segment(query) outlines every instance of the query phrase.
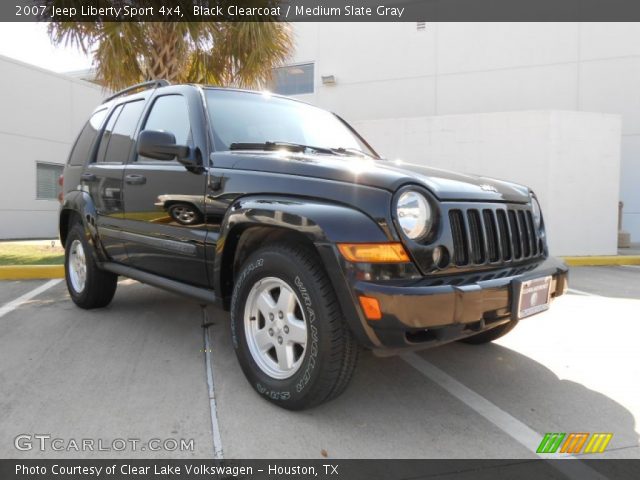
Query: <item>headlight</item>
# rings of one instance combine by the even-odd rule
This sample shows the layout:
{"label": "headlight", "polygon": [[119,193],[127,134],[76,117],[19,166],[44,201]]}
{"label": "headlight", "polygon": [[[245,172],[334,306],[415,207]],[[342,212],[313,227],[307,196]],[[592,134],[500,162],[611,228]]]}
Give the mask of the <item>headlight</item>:
{"label": "headlight", "polygon": [[538,200],[534,197],[532,197],[532,214],[534,219],[535,225],[538,230],[541,228],[542,219],[542,215],[540,206]]}
{"label": "headlight", "polygon": [[396,211],[398,222],[404,233],[409,239],[416,240],[422,238],[428,233],[432,225],[432,212],[429,203],[425,197],[418,192],[409,190],[401,194],[398,199],[396,205]]}

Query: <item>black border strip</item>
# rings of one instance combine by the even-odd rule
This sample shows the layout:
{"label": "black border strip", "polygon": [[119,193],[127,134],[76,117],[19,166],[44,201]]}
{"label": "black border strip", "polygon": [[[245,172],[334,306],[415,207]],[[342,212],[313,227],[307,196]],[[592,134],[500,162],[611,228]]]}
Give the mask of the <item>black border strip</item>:
{"label": "black border strip", "polygon": [[[640,21],[640,3],[636,0],[347,0],[126,0],[18,0],[0,2],[0,22],[69,21],[97,22],[130,21],[181,22],[218,21],[227,22],[246,21],[333,22],[411,22],[460,21],[479,22],[492,21],[505,22],[534,21],[587,21],[591,22],[608,21]],[[132,7],[145,9],[140,15],[130,16]],[[99,12],[94,9],[100,7],[107,8]],[[211,14],[196,14],[197,11]],[[355,15],[356,10],[364,14]],[[180,7],[179,12],[174,7]]]}

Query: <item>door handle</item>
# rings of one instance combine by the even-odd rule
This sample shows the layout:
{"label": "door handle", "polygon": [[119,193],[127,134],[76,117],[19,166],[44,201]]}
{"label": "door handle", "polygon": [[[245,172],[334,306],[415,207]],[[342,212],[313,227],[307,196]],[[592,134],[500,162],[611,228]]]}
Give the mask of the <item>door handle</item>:
{"label": "door handle", "polygon": [[92,173],[83,173],[81,176],[82,181],[89,182],[95,182],[97,179],[96,175]]}
{"label": "door handle", "polygon": [[136,185],[141,185],[146,183],[146,177],[142,175],[132,174],[125,176],[125,181],[127,184]]}

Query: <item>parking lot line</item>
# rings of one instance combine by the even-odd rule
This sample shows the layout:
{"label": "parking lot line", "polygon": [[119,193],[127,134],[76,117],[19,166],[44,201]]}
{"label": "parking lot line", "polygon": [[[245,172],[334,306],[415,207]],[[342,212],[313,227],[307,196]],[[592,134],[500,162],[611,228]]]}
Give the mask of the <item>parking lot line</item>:
{"label": "parking lot line", "polygon": [[[224,458],[219,424],[218,419],[213,377],[213,373],[211,353],[211,343],[209,337],[209,330],[208,327],[203,329],[206,370],[211,419],[212,429],[212,438],[214,450],[214,459],[222,459]],[[203,315],[205,315],[203,308]]]}
{"label": "parking lot line", "polygon": [[61,279],[53,279],[38,287],[15,299],[7,303],[0,308],[0,318],[14,310],[18,308],[19,306],[45,291],[61,282]]}
{"label": "parking lot line", "polygon": [[585,296],[591,296],[598,297],[601,295],[598,295],[584,291],[572,288],[569,288],[567,291],[570,293],[572,293]]}
{"label": "parking lot line", "polygon": [[[402,355],[403,360],[430,380],[436,383],[446,391],[492,423],[533,453],[543,459],[576,458],[570,455],[548,454],[541,455],[532,450],[541,442],[542,435],[531,428],[435,366],[431,363],[414,353]],[[570,462],[553,462],[552,466],[571,478],[602,480],[607,478],[576,459]]]}

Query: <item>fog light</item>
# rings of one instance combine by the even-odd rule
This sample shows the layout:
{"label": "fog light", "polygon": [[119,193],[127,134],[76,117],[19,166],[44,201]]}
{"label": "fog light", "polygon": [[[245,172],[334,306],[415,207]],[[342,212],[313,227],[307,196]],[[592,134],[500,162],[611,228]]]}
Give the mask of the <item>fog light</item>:
{"label": "fog light", "polygon": [[439,265],[440,262],[442,257],[442,250],[440,247],[436,247],[433,251],[432,257],[434,265]]}
{"label": "fog light", "polygon": [[448,253],[446,247],[438,246],[433,249],[432,256],[433,264],[439,268],[443,268],[447,266],[449,261]]}

